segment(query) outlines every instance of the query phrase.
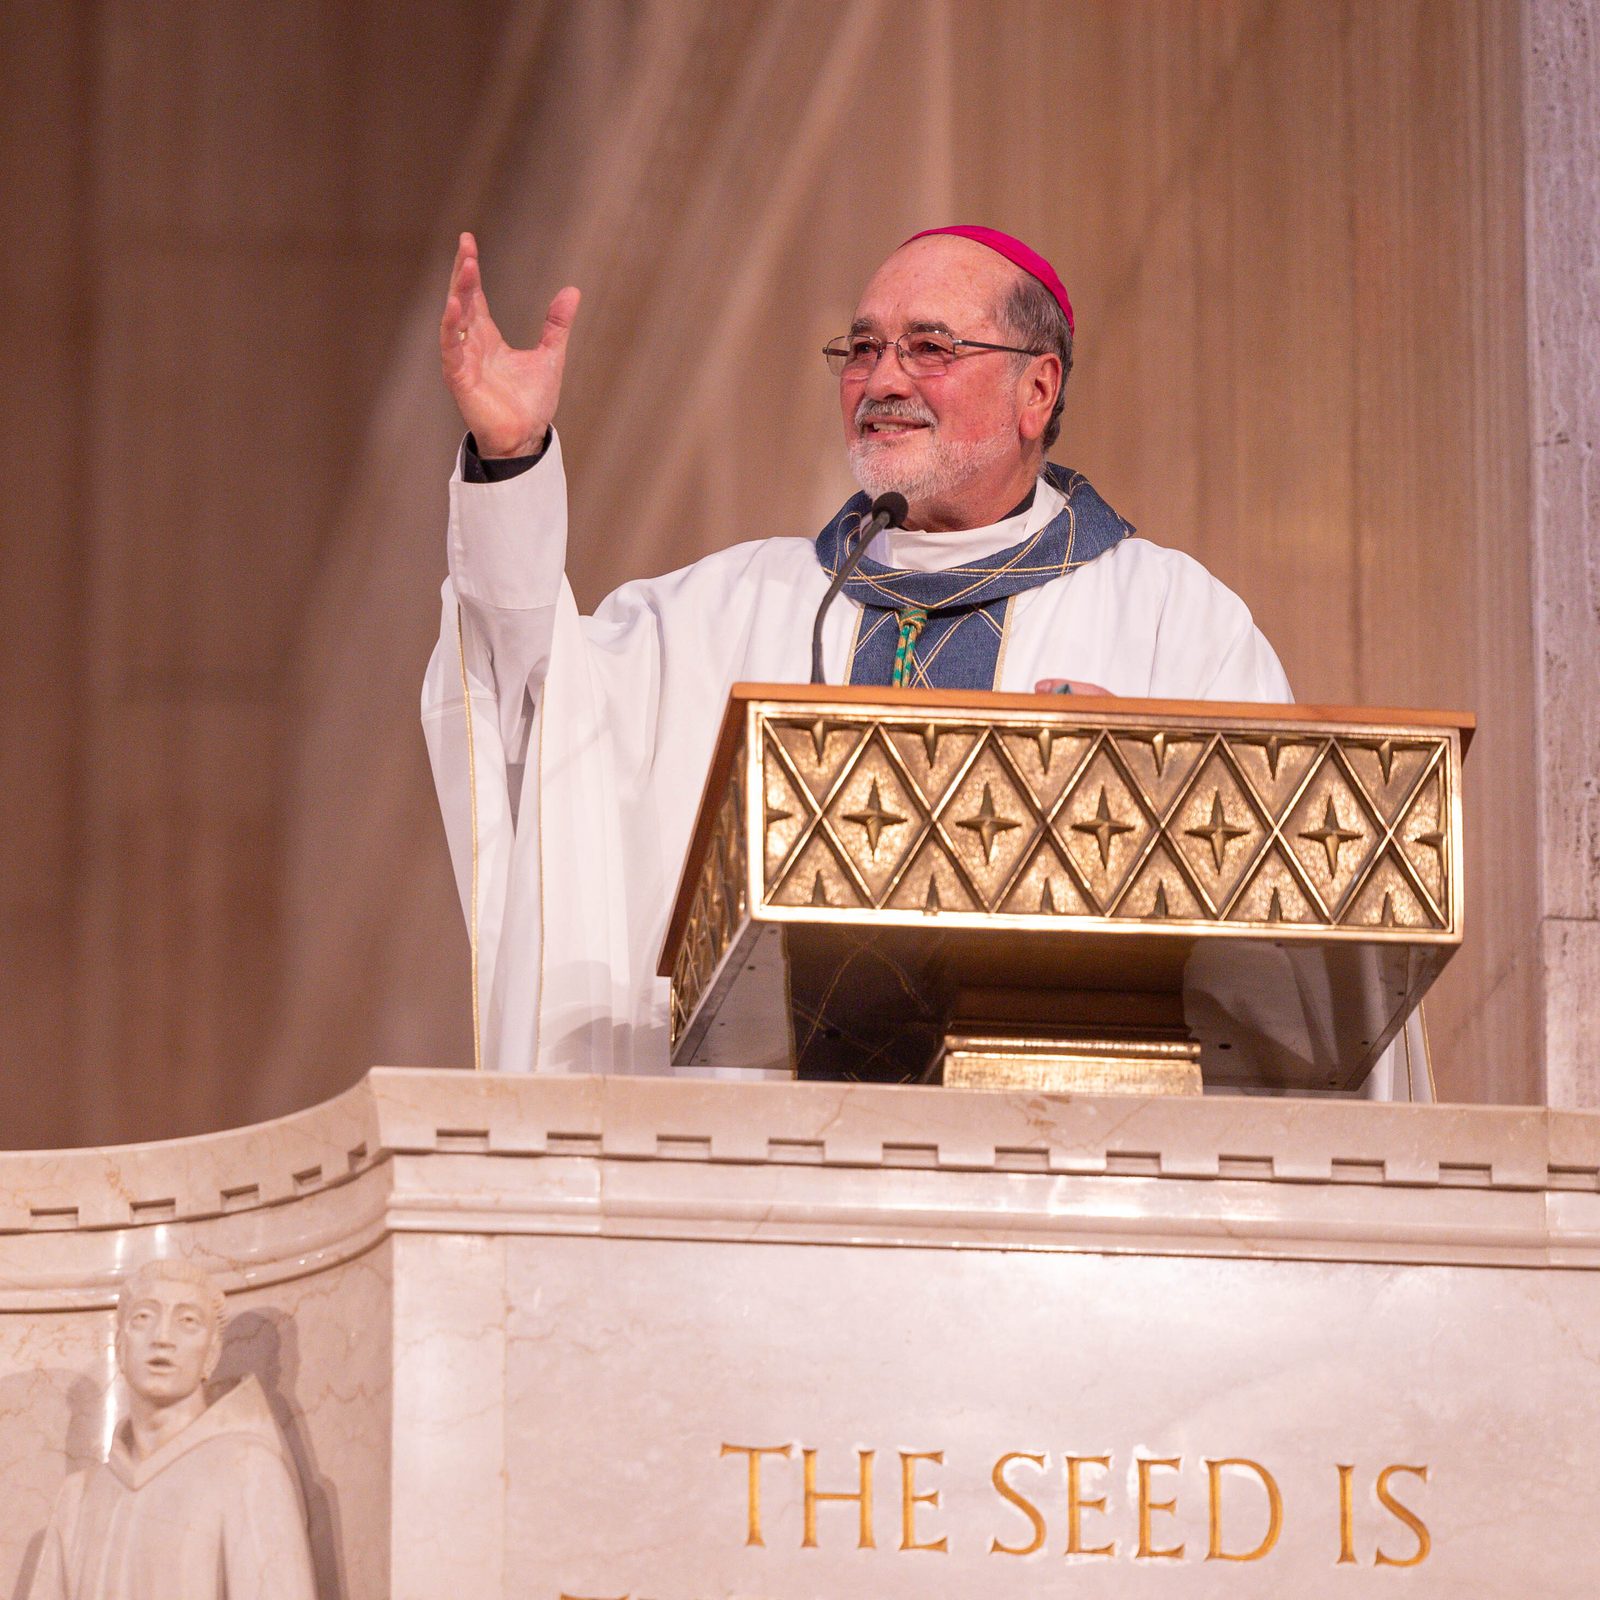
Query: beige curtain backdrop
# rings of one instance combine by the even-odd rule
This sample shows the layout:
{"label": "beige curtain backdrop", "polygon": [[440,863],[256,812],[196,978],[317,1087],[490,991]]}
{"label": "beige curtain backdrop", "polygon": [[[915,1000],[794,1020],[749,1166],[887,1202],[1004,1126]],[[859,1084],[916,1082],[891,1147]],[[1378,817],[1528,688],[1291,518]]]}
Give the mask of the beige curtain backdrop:
{"label": "beige curtain backdrop", "polygon": [[1190,551],[1247,599],[1304,701],[1462,707],[1481,719],[1468,772],[1469,938],[1429,1008],[1441,1093],[1464,1100],[1537,1101],[1541,1092],[1535,885],[1524,861],[1533,770],[1519,10],[1495,0],[573,0],[231,7],[102,0],[1,21],[7,376],[0,826],[4,828],[0,1144],[86,1143],[181,1134],[278,1114],[341,1089],[371,1064],[468,1064],[466,946],[415,718],[419,678],[436,627],[444,488],[458,429],[437,377],[435,323],[456,230],[479,232],[491,302],[513,338],[535,332],[547,295],[568,280],[585,289],[560,418],[572,487],[572,579],[582,601],[749,535],[813,531],[849,490],[821,343],[844,326],[865,275],[908,232],[946,219],[990,222],[1029,237],[1061,267],[1079,312],[1079,355],[1057,457],[1083,470],[1149,537]]}

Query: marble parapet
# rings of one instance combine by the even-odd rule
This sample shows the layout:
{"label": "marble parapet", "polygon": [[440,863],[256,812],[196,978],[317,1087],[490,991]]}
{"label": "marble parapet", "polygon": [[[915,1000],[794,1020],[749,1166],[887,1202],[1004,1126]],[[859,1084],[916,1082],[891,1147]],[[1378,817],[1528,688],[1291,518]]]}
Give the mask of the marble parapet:
{"label": "marble parapet", "polygon": [[621,1236],[931,1245],[1397,1261],[1600,1266],[1600,1115],[1549,1110],[1216,1097],[1189,1104],[1164,1099],[1068,1097],[867,1086],[488,1075],[378,1068],[337,1099],[277,1121],[205,1137],[132,1147],[0,1154],[0,1310],[110,1306],[136,1240],[152,1229],[178,1230],[231,1289],[280,1281],[359,1254],[393,1231],[598,1233]]}
{"label": "marble parapet", "polygon": [[117,1287],[145,1259],[176,1253],[206,1265],[228,1293],[222,1381],[256,1376],[299,1468],[321,1594],[341,1600],[456,1595],[674,1600],[1056,1593],[1069,1570],[1077,1592],[1207,1595],[1362,1592],[1380,1579],[1415,1594],[1587,1593],[1595,1569],[1586,1485],[1600,1469],[1600,1116],[1578,1112],[1259,1099],[1072,1098],[853,1085],[494,1076],[380,1068],[337,1100],[261,1127],[137,1148],[0,1155],[0,1596],[23,1596],[62,1476],[102,1455],[118,1405],[109,1343]]}

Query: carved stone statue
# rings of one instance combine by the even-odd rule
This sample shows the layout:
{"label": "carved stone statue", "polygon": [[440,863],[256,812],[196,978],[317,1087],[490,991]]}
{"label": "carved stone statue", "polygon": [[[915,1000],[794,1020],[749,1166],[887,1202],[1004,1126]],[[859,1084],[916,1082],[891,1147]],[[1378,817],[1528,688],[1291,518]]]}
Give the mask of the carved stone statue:
{"label": "carved stone statue", "polygon": [[303,1504],[291,1457],[254,1376],[249,1376],[210,1405],[204,1388],[221,1351],[223,1295],[204,1270],[178,1259],[160,1259],[144,1265],[126,1282],[117,1305],[116,1359],[129,1391],[129,1414],[116,1431],[108,1460],[67,1478],[55,1503],[29,1600],[315,1600]]}

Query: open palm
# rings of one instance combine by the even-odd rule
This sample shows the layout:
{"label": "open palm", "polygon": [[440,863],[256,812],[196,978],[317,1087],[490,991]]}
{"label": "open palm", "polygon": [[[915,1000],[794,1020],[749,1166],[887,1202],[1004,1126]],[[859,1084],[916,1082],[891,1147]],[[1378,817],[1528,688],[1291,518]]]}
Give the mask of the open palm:
{"label": "open palm", "polygon": [[471,233],[461,234],[440,326],[440,349],[443,374],[466,425],[474,434],[480,454],[491,459],[536,453],[557,409],[569,332],[579,305],[580,291],[570,286],[561,289],[551,302],[537,347],[518,350],[507,343],[491,316],[483,289],[476,241]]}

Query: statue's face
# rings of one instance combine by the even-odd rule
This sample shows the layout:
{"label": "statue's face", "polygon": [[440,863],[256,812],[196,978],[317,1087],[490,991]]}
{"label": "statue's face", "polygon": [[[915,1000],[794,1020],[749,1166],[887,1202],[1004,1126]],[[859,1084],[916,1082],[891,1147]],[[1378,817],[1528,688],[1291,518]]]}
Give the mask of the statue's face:
{"label": "statue's face", "polygon": [[219,1331],[193,1285],[177,1280],[157,1279],[126,1308],[117,1338],[119,1367],[134,1393],[158,1406],[171,1405],[194,1394],[209,1373]]}

